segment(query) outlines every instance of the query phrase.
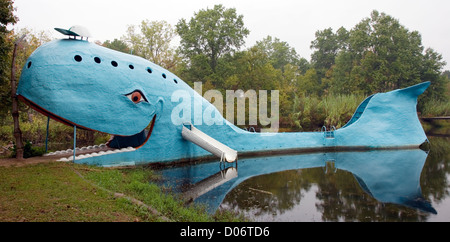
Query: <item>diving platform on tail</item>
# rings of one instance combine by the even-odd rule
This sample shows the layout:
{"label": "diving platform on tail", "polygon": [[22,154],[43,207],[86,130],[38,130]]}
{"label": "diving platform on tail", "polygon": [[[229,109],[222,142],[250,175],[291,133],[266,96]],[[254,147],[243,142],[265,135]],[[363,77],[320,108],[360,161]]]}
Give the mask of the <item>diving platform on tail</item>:
{"label": "diving platform on tail", "polygon": [[[233,162],[237,160],[237,151],[232,149],[229,147],[223,144],[194,127],[191,123],[183,124],[182,133],[182,137],[187,140],[195,144],[217,156],[223,161],[229,162]],[[189,128],[185,127],[189,125]]]}
{"label": "diving platform on tail", "polygon": [[445,120],[450,121],[450,116],[442,116],[440,117],[421,117],[420,119],[425,122],[431,122],[435,120]]}

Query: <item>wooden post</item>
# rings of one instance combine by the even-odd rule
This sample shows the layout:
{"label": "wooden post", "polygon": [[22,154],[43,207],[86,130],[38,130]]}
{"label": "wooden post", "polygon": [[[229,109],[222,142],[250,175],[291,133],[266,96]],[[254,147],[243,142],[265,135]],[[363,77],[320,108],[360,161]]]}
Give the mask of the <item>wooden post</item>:
{"label": "wooden post", "polygon": [[14,123],[14,135],[16,142],[16,159],[21,160],[23,160],[23,152],[24,152],[23,148],[22,133],[19,126],[19,117],[18,102],[18,98],[16,94],[16,70],[15,65],[16,53],[17,47],[22,40],[24,39],[25,35],[23,35],[23,36],[16,40],[14,44],[13,55],[12,54],[11,75],[11,87],[12,109],[12,115]]}

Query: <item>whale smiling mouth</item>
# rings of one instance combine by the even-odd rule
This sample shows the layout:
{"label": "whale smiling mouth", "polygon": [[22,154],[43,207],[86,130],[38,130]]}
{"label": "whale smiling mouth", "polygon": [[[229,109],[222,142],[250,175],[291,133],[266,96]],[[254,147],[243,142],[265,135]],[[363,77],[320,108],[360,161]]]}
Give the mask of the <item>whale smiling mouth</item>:
{"label": "whale smiling mouth", "polygon": [[119,148],[117,149],[131,147],[138,149],[144,145],[147,142],[151,135],[155,122],[156,118],[156,114],[155,114],[152,119],[152,120],[146,128],[140,132],[134,135],[128,136],[124,136],[116,135],[111,138],[106,144],[108,147],[113,148]]}
{"label": "whale smiling mouth", "polygon": [[[145,129],[138,133],[130,136],[120,135],[115,135],[111,134],[112,138],[105,144],[76,148],[76,160],[80,159],[116,153],[134,151],[144,146],[151,136],[156,120],[157,114],[154,114],[152,119]],[[78,125],[70,121],[52,113],[49,111],[44,109],[35,103],[20,95],[17,95],[19,99],[38,112],[57,121],[69,126],[97,132],[106,133],[99,131],[90,128]],[[66,157],[72,153],[73,149],[69,149],[65,150],[57,151],[45,154],[44,156],[61,156]],[[58,159],[58,161],[73,161],[72,155],[71,157]]]}

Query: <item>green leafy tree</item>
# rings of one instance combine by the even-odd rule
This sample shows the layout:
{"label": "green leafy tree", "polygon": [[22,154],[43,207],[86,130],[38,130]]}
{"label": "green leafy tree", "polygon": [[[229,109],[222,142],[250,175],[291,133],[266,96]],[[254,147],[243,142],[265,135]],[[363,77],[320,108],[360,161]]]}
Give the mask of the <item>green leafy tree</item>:
{"label": "green leafy tree", "polygon": [[441,69],[442,70],[446,63],[441,59],[443,59],[442,55],[438,53],[434,50],[428,47],[422,57],[421,65],[419,69],[420,77],[423,80],[431,81],[432,85],[426,90],[425,95],[419,99],[418,106],[421,111],[426,102],[436,103],[449,101],[449,97],[448,93],[450,84],[449,78],[446,76],[445,72],[441,73]]}
{"label": "green leafy tree", "polygon": [[6,62],[5,60],[8,59],[8,54],[11,48],[11,44],[8,42],[7,35],[9,31],[7,29],[7,25],[16,23],[18,19],[13,13],[15,9],[13,6],[14,1],[10,0],[0,0],[0,50],[1,66],[2,68],[0,69],[2,72],[0,73],[3,78],[4,74],[4,73]]}
{"label": "green leafy tree", "polygon": [[281,115],[280,120],[281,125],[285,126],[289,122],[288,118],[296,92],[303,90],[298,85],[298,77],[307,72],[309,65],[307,60],[299,57],[294,48],[290,47],[288,43],[269,36],[258,42],[255,45],[244,51],[235,53],[232,58],[220,58],[230,64],[225,68],[219,68],[227,71],[223,76],[227,76],[224,87],[227,89],[260,90],[279,90],[279,99],[280,103],[279,110]]}
{"label": "green leafy tree", "polygon": [[[298,86],[294,101],[291,123],[296,123],[298,127],[306,127],[316,123],[312,116],[315,112],[309,112],[309,108],[301,109],[301,100],[312,102],[316,94],[322,100],[327,100],[332,104],[336,99],[340,102],[346,98],[351,98],[354,93],[358,97],[405,87],[429,80],[431,85],[424,94],[419,97],[418,110],[427,113],[439,113],[439,111],[425,112],[427,107],[434,107],[429,103],[440,104],[444,103],[444,108],[437,108],[433,110],[445,110],[445,103],[448,103],[449,82],[442,69],[446,64],[439,53],[430,48],[424,48],[420,34],[416,31],[410,31],[396,19],[386,14],[373,10],[369,17],[363,19],[350,30],[340,28],[335,32],[330,28],[316,32],[316,39],[310,43],[313,51],[311,58],[311,69],[298,76]],[[327,124],[339,125],[343,120],[337,122],[328,115],[333,112],[327,108],[335,109],[327,103],[325,110],[328,114],[326,121]],[[338,112],[334,117],[342,116],[346,112]]]}
{"label": "green leafy tree", "polygon": [[420,74],[419,69],[423,48],[420,35],[417,31],[410,32],[395,19],[388,15],[377,11],[373,11],[370,18],[365,19],[358,24],[350,33],[350,42],[351,50],[357,59],[357,63],[363,71],[359,86],[363,90],[366,86],[366,92],[372,92],[385,91],[403,87],[420,82]]}
{"label": "green leafy tree", "polygon": [[[220,64],[220,58],[237,51],[244,43],[244,38],[249,34],[249,30],[244,27],[243,16],[236,13],[236,9],[232,8],[227,9],[222,5],[215,5],[212,9],[200,10],[188,22],[184,19],[181,19],[176,26],[176,30],[181,38],[179,51],[185,58],[186,62],[185,67],[185,74],[189,77],[195,76],[191,72],[201,69],[206,73],[196,73],[199,79],[191,81],[205,81],[212,78],[218,78],[210,73],[217,73],[217,69]],[[212,80],[215,86],[220,86],[217,80]],[[200,68],[195,65],[201,64]],[[207,63],[209,67],[203,65]]]}
{"label": "green leafy tree", "polygon": [[244,52],[236,61],[236,66],[235,73],[228,78],[226,82],[226,88],[234,90],[240,89],[245,90],[253,89],[254,90],[273,90],[279,88],[279,82],[282,78],[281,74],[281,70],[278,70],[273,67],[269,58],[266,53],[256,46],[255,46]]}
{"label": "green leafy tree", "polygon": [[11,39],[11,35],[7,28],[8,24],[14,24],[19,20],[14,14],[14,8],[12,0],[0,0],[0,101],[1,99],[0,108],[0,120],[4,120],[11,108],[11,94],[10,79],[11,57],[11,53],[13,42]]}
{"label": "green leafy tree", "polygon": [[257,42],[255,45],[268,55],[269,60],[275,69],[284,69],[285,65],[289,64],[294,65],[300,65],[301,61],[299,56],[296,52],[294,48],[290,47],[288,43],[280,40],[281,39],[270,37],[272,36],[268,36],[262,40]]}
{"label": "green leafy tree", "polygon": [[318,83],[320,82],[319,77],[316,70],[314,68],[310,68],[312,69],[307,70],[305,74],[298,77],[298,82],[297,82],[299,93],[303,93],[305,95],[312,95],[319,96],[320,93],[321,95],[321,85]]}
{"label": "green leafy tree", "polygon": [[432,86],[425,96],[431,95],[441,98],[445,84],[440,77],[444,63],[441,56],[432,50],[424,50],[421,41],[421,35],[416,31],[409,31],[406,27],[402,26],[398,20],[384,13],[374,10],[369,18],[364,19],[348,32],[342,29],[335,33],[328,29],[315,35],[320,37],[314,43],[316,50],[312,56],[312,61],[316,67],[328,68],[330,78],[330,91],[343,94],[360,93],[367,95],[378,92],[383,92],[416,84],[423,81],[432,81]]}
{"label": "green leafy tree", "polygon": [[116,39],[112,40],[114,41],[107,40],[102,44],[101,45],[108,48],[119,51],[125,53],[130,53],[130,49],[124,41]]}
{"label": "green leafy tree", "polygon": [[[16,72],[15,80],[19,80],[21,75],[22,67],[25,65],[26,61],[33,51],[41,45],[51,40],[50,36],[47,32],[43,31],[39,32],[35,32],[29,29],[25,28],[9,32],[7,38],[13,43],[22,36],[26,36],[20,43],[17,47],[15,60]],[[11,53],[8,53],[8,57],[6,61],[8,65],[5,76],[6,81],[4,81],[0,87],[0,125],[5,125],[10,123],[11,121],[9,112],[11,111],[11,91],[10,80],[11,57]],[[35,114],[30,109],[26,109],[24,105],[20,102],[19,108],[22,110],[21,115],[22,120],[32,120],[32,116]]]}
{"label": "green leafy tree", "polygon": [[[132,51],[132,54],[140,56],[166,68],[172,71],[176,69],[179,59],[176,54],[175,49],[171,44],[172,41],[177,34],[170,24],[165,21],[155,21],[143,20],[139,26],[132,25],[128,27],[127,34],[122,38],[129,43]],[[138,27],[139,31],[136,30]]]}
{"label": "green leafy tree", "polygon": [[339,52],[343,50],[347,49],[349,34],[345,28],[341,27],[335,34],[332,29],[333,28],[328,28],[320,31],[320,30],[315,33],[316,39],[311,42],[310,48],[314,50],[311,56],[311,63],[314,68],[324,77],[326,71],[332,67],[335,63],[335,59]]}

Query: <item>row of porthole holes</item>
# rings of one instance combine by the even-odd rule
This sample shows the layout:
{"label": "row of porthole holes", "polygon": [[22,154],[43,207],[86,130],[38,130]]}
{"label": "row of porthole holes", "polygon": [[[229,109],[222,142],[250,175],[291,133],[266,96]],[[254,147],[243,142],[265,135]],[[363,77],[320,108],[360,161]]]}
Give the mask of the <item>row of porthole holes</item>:
{"label": "row of porthole holes", "polygon": [[[74,57],[75,61],[80,62],[82,61],[82,57],[79,55],[75,55]],[[99,64],[101,63],[101,59],[98,57],[94,57],[94,61]],[[114,67],[118,67],[118,63],[115,61],[111,61],[111,65]],[[149,67],[147,67],[147,72],[151,74],[152,73],[152,69]],[[165,73],[162,73],[162,76],[165,80],[167,77]],[[134,66],[130,64],[129,67],[130,69],[134,69]],[[174,83],[178,84],[178,81],[175,79],[173,79]],[[31,63],[30,61],[28,69],[29,68]]]}

